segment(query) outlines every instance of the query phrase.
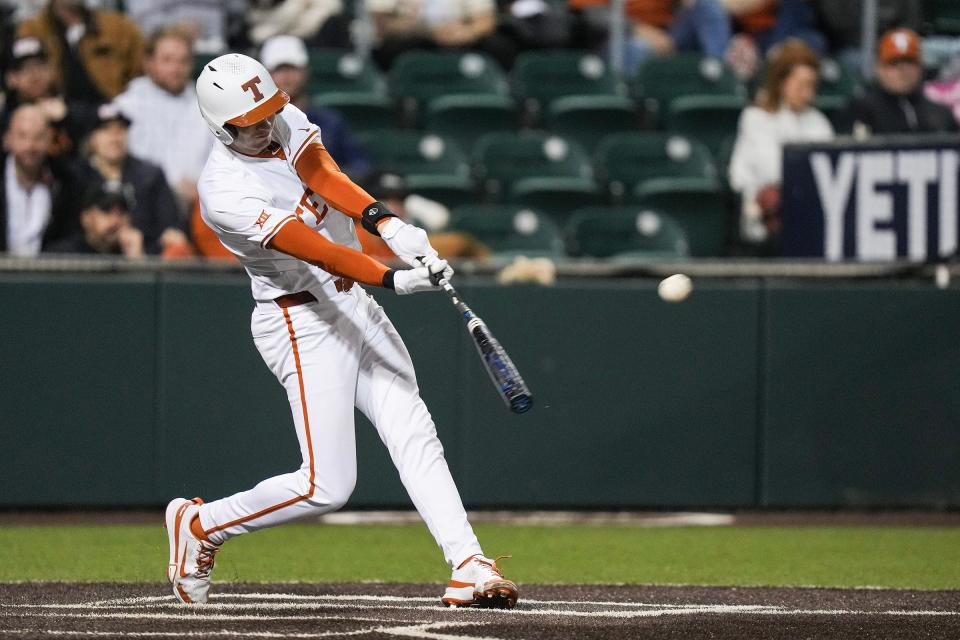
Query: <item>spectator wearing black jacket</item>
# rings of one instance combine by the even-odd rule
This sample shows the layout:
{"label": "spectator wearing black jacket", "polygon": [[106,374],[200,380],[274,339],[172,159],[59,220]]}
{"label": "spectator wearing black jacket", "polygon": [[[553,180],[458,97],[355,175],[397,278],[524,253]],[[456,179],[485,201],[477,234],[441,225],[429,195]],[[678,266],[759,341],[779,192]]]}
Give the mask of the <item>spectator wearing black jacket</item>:
{"label": "spectator wearing black jacket", "polygon": [[89,156],[79,169],[79,175],[84,184],[93,185],[105,183],[112,186],[120,185],[130,201],[131,222],[143,235],[144,251],[149,254],[161,253],[167,256],[189,253],[189,242],[185,233],[185,225],[180,219],[175,197],[160,167],[130,155],[128,149],[128,129],[130,121],[115,104],[108,103],[101,106],[98,111],[98,123],[87,142]]}
{"label": "spectator wearing black jacket", "polygon": [[927,99],[923,94],[920,38],[913,30],[900,28],[889,31],[881,38],[878,49],[878,60],[875,68],[876,82],[861,94],[852,98],[840,116],[841,130],[859,135],[880,135],[917,133],[956,132],[959,126],[950,110]]}
{"label": "spectator wearing black jacket", "polygon": [[143,234],[131,224],[130,203],[124,193],[121,185],[104,183],[92,186],[84,196],[80,215],[81,231],[52,244],[46,251],[55,253],[115,255],[137,258],[143,256]]}
{"label": "spectator wearing black jacket", "polygon": [[72,206],[73,184],[68,171],[64,170],[61,164],[51,161],[49,151],[53,137],[51,125],[42,109],[34,105],[22,105],[11,114],[9,127],[3,137],[4,154],[0,174],[0,251],[17,255],[36,256],[45,246],[71,233],[76,227],[76,209]]}

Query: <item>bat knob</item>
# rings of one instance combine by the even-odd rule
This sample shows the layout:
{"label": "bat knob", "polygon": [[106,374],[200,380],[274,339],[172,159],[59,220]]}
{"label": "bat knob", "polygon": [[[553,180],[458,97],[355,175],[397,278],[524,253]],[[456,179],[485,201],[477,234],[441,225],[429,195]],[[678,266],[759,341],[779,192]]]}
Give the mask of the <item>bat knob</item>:
{"label": "bat knob", "polygon": [[532,408],[533,404],[533,400],[532,396],[525,394],[520,395],[510,399],[510,410],[514,413],[519,414],[524,413]]}
{"label": "bat knob", "polygon": [[[443,273],[442,271],[435,274],[430,274],[429,278],[432,284],[436,286],[441,286],[444,282]],[[425,261],[424,263],[425,256],[417,256],[416,260],[423,266],[426,266]]]}

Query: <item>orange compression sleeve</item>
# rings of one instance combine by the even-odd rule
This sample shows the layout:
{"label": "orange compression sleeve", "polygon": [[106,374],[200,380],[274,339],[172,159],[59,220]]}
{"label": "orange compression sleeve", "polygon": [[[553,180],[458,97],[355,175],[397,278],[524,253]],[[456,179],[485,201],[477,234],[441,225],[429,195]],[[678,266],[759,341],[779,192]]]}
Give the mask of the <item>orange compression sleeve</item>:
{"label": "orange compression sleeve", "polygon": [[365,208],[376,200],[354,182],[342,171],[324,147],[318,143],[311,143],[302,153],[295,166],[296,171],[302,182],[336,209],[356,219],[360,219]]}
{"label": "orange compression sleeve", "polygon": [[270,241],[267,246],[319,267],[332,274],[370,285],[392,288],[393,270],[370,257],[358,251],[331,241],[297,220],[293,220],[283,226],[280,230]]}

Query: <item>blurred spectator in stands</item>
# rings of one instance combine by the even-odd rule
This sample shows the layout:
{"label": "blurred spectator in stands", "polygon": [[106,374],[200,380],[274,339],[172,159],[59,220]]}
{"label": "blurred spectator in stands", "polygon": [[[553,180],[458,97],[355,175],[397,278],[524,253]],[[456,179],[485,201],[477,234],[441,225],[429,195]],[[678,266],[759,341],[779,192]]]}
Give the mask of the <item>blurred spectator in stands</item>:
{"label": "blurred spectator in stands", "polygon": [[130,201],[131,224],[143,233],[145,251],[152,254],[161,252],[164,256],[175,257],[190,254],[189,242],[184,231],[186,225],[179,217],[175,197],[166,180],[160,167],[130,155],[128,148],[128,128],[131,122],[116,105],[108,103],[101,106],[98,112],[98,125],[88,139],[89,159],[80,169],[80,178],[86,185],[106,184],[113,188],[121,188]]}
{"label": "blurred spectator in stands", "polygon": [[81,231],[51,245],[47,251],[57,253],[121,255],[132,258],[142,257],[144,253],[144,238],[142,232],[132,224],[130,212],[131,207],[122,187],[116,184],[96,184],[84,196],[80,216]]}
{"label": "blurred spectator in stands", "polygon": [[782,147],[786,143],[831,140],[834,134],[829,120],[812,105],[816,96],[820,62],[816,53],[802,41],[791,38],[773,51],[764,83],[757,95],[754,105],[746,108],[741,116],[729,169],[730,185],[742,198],[740,231],[743,241],[758,246],[763,253],[776,253],[781,225],[779,187],[782,180]]}
{"label": "blurred spectator in stands", "polygon": [[36,37],[40,39],[54,66],[58,83],[67,99],[96,103],[111,99],[122,91],[130,80],[140,74],[143,40],[139,30],[134,22],[120,13],[87,8],[82,0],[50,0],[48,5],[37,17],[19,24],[18,37]]}
{"label": "blurred spectator in stands", "polygon": [[[232,7],[236,13],[237,0],[125,0],[126,12],[138,25],[143,34],[151,34],[165,28],[176,26],[190,33],[194,48],[198,53],[216,54],[226,49],[228,40],[228,21]],[[239,0],[240,10],[246,9],[246,0]]]}
{"label": "blurred spectator in stands", "polygon": [[182,28],[176,26],[161,28],[146,41],[144,64],[146,75],[133,80],[114,102],[131,121],[129,133],[129,151],[134,156],[160,166],[169,184],[178,196],[181,214],[185,218],[192,209],[197,196],[196,183],[214,141],[213,137],[201,117],[192,80],[193,59],[191,52],[191,34]]}
{"label": "blurred spectator in stands", "polygon": [[500,21],[502,31],[510,36],[521,50],[552,48],[561,48],[568,45],[571,37],[571,22],[569,14],[562,7],[543,0],[510,0],[500,3],[502,13]]}
{"label": "blurred spectator in stands", "polygon": [[412,49],[432,49],[475,50],[487,53],[495,58],[504,68],[510,68],[517,53],[516,46],[509,38],[498,32],[497,9],[494,0],[463,0],[459,2],[448,0],[368,0],[367,4],[379,43],[374,52],[374,57],[383,69],[389,68],[397,56]]}
{"label": "blurred spectator in stands", "polygon": [[34,104],[43,110],[54,131],[53,143],[49,151],[53,157],[72,153],[76,150],[77,142],[83,139],[92,128],[96,117],[96,105],[75,100],[66,100],[55,85],[55,73],[38,38],[28,37],[15,40],[9,54],[9,69],[6,75],[7,93],[0,117],[0,129],[6,130],[11,113],[23,104]]}
{"label": "blurred spectator in stands", "polygon": [[[698,52],[710,57],[723,58],[731,38],[730,17],[720,0],[626,0],[626,16],[631,25],[625,53],[625,69],[628,74],[634,74],[644,60],[652,56],[666,56],[678,52]],[[599,6],[610,6],[610,0],[570,0],[571,8],[580,9]]]}
{"label": "blurred spectator in stands", "polygon": [[924,96],[922,86],[923,76],[920,37],[911,29],[894,29],[884,34],[879,43],[877,62],[875,66],[875,82],[859,95],[853,97],[838,118],[843,132],[850,132],[859,137],[888,134],[911,133],[954,132],[958,130],[958,125],[949,109],[933,102]]}
{"label": "blurred spectator in stands", "polygon": [[[390,173],[384,173],[375,177],[365,185],[368,192],[388,207],[402,219],[427,230],[430,242],[440,255],[446,258],[487,258],[491,252],[489,248],[472,236],[460,231],[443,231],[449,220],[449,212],[443,205],[410,192],[401,176]],[[367,232],[358,222],[356,228],[364,253],[382,261],[395,261],[396,257],[382,239]]]}
{"label": "blurred spectator in stands", "polygon": [[312,46],[331,48],[350,48],[349,20],[344,14],[343,0],[254,0],[248,12],[249,35],[252,42],[257,45],[263,44],[271,37],[283,34],[296,36],[306,41]]}
{"label": "blurred spectator in stands", "polygon": [[924,84],[924,94],[932,101],[945,106],[952,111],[956,120],[960,123],[960,54],[950,59],[940,68],[938,78]]}
{"label": "blurred spectator in stands", "polygon": [[48,153],[53,137],[53,131],[43,110],[35,105],[22,105],[14,111],[3,139],[5,153],[0,194],[0,250],[17,255],[33,256],[39,253],[43,247],[71,233],[75,228],[71,214],[70,200],[76,195],[72,192],[73,182],[60,163],[51,162]]}
{"label": "blurred spectator in stands", "polygon": [[826,54],[828,48],[826,38],[817,28],[817,15],[815,6],[811,0],[723,0],[724,5],[733,17],[738,30],[750,36],[758,47],[760,52],[764,54],[777,44],[789,38],[795,38],[803,41],[820,55]]}
{"label": "blurred spectator in stands", "polygon": [[[862,38],[863,0],[814,0],[820,17],[820,24],[828,39],[833,56],[858,73],[862,67]],[[921,0],[877,0],[877,36],[896,27],[919,29],[922,19]]]}
{"label": "blurred spectator in stands", "polygon": [[732,17],[736,32],[726,53],[726,60],[739,78],[746,80],[752,78],[759,66],[759,61],[775,45],[789,38],[796,38],[805,42],[820,55],[827,54],[827,39],[817,28],[817,14],[812,0],[723,0],[724,5]]}

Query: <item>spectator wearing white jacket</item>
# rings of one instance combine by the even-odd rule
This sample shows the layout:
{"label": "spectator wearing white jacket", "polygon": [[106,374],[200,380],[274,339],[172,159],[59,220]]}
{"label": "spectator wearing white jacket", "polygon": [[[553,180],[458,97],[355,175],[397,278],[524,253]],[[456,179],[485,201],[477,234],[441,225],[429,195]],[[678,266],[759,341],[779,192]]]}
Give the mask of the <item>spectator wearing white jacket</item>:
{"label": "spectator wearing white jacket", "polygon": [[801,40],[792,39],[783,43],[772,55],[763,87],[759,91],[754,105],[746,108],[741,115],[735,144],[729,168],[730,185],[742,198],[740,229],[742,239],[750,244],[777,243],[780,231],[780,187],[782,180],[782,153],[784,144],[832,140],[834,136],[833,128],[828,119],[812,105],[816,96],[820,62],[816,53]]}
{"label": "spectator wearing white jacket", "polygon": [[189,32],[175,26],[162,28],[150,37],[145,47],[145,68],[147,75],[136,78],[130,82],[126,90],[113,101],[131,122],[129,133],[129,150],[132,155],[160,166],[169,185],[179,197],[182,215],[191,211],[197,196],[196,183],[214,141],[213,137],[201,116],[192,82],[193,59],[191,49],[192,40]]}

